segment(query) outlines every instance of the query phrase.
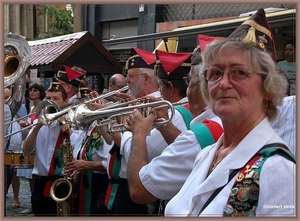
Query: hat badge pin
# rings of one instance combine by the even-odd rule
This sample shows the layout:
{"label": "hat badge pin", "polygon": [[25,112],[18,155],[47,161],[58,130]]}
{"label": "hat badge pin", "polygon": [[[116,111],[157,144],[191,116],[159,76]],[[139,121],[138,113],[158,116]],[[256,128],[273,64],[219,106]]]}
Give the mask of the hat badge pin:
{"label": "hat badge pin", "polygon": [[136,60],[132,59],[131,62],[131,66],[134,66],[134,61]]}
{"label": "hat badge pin", "polygon": [[259,44],[258,44],[261,49],[265,49],[265,44],[269,43],[268,42],[266,38],[265,39],[265,35],[261,36],[258,36],[259,42]]}

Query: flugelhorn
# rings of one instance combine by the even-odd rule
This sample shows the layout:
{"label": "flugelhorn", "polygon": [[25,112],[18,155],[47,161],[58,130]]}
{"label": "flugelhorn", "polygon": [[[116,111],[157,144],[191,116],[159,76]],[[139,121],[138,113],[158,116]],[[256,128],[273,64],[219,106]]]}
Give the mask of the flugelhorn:
{"label": "flugelhorn", "polygon": [[[127,115],[131,114],[130,110],[129,112],[124,112],[111,116],[107,119],[105,119],[105,123],[107,124],[108,129],[108,133],[111,134],[127,131],[124,125],[124,123],[117,123],[117,118],[119,117],[123,117]],[[155,128],[166,125],[169,121],[170,122],[174,114],[174,107],[186,104],[189,102],[187,101],[180,101],[172,103],[171,116],[168,121],[162,118],[157,118],[154,122],[152,126],[154,128]],[[144,117],[147,117],[149,114],[150,113],[142,109],[142,112],[141,112]],[[154,109],[158,109],[166,107],[168,107],[169,106],[164,104],[159,106],[154,107]]]}
{"label": "flugelhorn", "polygon": [[162,126],[170,122],[175,112],[173,105],[168,101],[164,100],[160,100],[160,101],[139,104],[125,107],[114,108],[108,109],[102,109],[93,111],[89,109],[86,105],[79,105],[76,109],[75,113],[74,118],[76,122],[79,126],[81,130],[88,130],[90,129],[90,125],[96,120],[112,116],[120,115],[124,114],[127,115],[131,113],[134,109],[138,109],[146,111],[149,115],[151,109],[153,108],[157,108],[168,107],[171,111],[171,115],[168,120],[157,119],[154,126]]}

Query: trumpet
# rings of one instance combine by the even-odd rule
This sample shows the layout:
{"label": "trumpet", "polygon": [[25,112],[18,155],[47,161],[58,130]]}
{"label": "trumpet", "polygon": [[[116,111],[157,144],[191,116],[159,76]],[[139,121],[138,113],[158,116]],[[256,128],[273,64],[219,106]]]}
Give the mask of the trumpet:
{"label": "trumpet", "polygon": [[127,115],[131,113],[135,109],[139,109],[143,111],[144,112],[144,116],[148,116],[152,108],[157,109],[157,108],[168,107],[171,111],[171,115],[168,120],[162,119],[156,119],[153,126],[155,127],[162,126],[170,122],[175,113],[174,107],[173,106],[171,102],[164,100],[160,100],[162,101],[158,101],[147,103],[138,104],[130,106],[107,109],[103,109],[92,111],[83,104],[83,105],[78,106],[75,112],[74,119],[81,130],[89,130],[92,123],[96,120],[105,118],[111,116],[117,117],[118,116]]}
{"label": "trumpet", "polygon": [[[104,119],[105,123],[108,127],[108,133],[111,134],[122,132],[126,131],[125,124],[123,123],[116,123],[118,117],[122,117],[131,114],[132,112],[128,111],[130,112],[125,112],[119,113],[115,115],[111,116],[107,119]],[[179,101],[178,102],[172,103],[171,116],[168,121],[163,118],[157,118],[154,122],[152,126],[153,128],[157,128],[165,125],[171,121],[173,116],[174,116],[174,107],[177,106],[186,104],[188,101],[183,102]],[[164,108],[169,106],[167,105],[162,105],[154,107],[154,109],[159,109]],[[142,109],[142,112],[141,112],[144,117],[146,117],[150,114],[149,113]]]}
{"label": "trumpet", "polygon": [[[149,100],[147,101],[147,99],[133,99],[135,100],[119,101],[110,104],[106,107],[105,107],[100,110],[104,110],[116,108],[127,106],[133,104],[140,104],[142,103],[149,102]],[[110,117],[97,122],[97,126],[107,126],[110,122],[111,124],[112,118],[113,116]]]}

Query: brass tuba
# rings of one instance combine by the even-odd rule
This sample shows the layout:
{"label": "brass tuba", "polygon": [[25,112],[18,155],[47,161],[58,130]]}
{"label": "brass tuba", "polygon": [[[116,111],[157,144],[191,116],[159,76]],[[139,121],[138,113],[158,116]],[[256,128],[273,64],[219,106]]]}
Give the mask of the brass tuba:
{"label": "brass tuba", "polygon": [[28,43],[21,35],[11,34],[4,34],[4,87],[10,87],[12,92],[10,97],[5,101],[10,107],[12,111],[13,117],[20,109],[25,92],[26,88],[26,77],[25,72],[29,65],[30,59],[30,48]]}
{"label": "brass tuba", "polygon": [[30,48],[28,42],[22,36],[15,34],[10,33],[4,35],[4,87],[8,87],[14,83],[24,74],[30,63]]}

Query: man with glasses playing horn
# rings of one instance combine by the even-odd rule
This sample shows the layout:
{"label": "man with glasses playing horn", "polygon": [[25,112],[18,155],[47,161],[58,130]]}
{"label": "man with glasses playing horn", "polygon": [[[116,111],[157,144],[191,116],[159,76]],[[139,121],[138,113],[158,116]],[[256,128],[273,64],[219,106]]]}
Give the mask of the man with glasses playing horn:
{"label": "man with glasses playing horn", "polygon": [[[31,200],[34,216],[57,216],[58,213],[57,208],[57,202],[53,200],[50,194],[50,189],[54,181],[60,178],[62,178],[64,173],[63,168],[62,141],[69,135],[68,128],[63,119],[59,119],[60,123],[52,127],[51,129],[47,126],[40,123],[32,127],[27,137],[23,142],[22,147],[24,154],[31,154],[35,149],[35,160],[33,170],[33,178],[35,181],[34,189],[31,198]],[[50,86],[46,92],[46,99],[54,102],[61,107],[67,104],[67,94],[61,84],[53,78]]]}
{"label": "man with glasses playing horn", "polygon": [[[114,140],[114,147],[110,150],[108,158],[108,166],[107,170],[110,178],[106,196],[105,203],[108,209],[108,214],[119,215],[137,215],[148,214],[148,210],[146,205],[135,204],[130,198],[127,186],[127,180],[126,162],[122,158],[120,152],[120,148],[122,133],[117,133],[110,137],[111,141],[107,141],[108,143]],[[158,89],[157,77],[153,75],[153,71],[156,59],[153,53],[136,48],[132,48],[131,51],[130,57],[126,63],[126,68],[128,71],[126,78],[126,82],[129,87],[129,93],[119,93],[114,96],[114,99],[129,99],[133,100],[148,95],[155,97],[160,97],[161,95]]]}
{"label": "man with glasses playing horn", "polygon": [[[196,156],[200,149],[203,148],[210,143],[214,143],[223,132],[220,121],[210,110],[205,110],[205,104],[202,98],[200,84],[200,80],[198,74],[202,64],[202,59],[200,47],[199,45],[192,54],[191,61],[192,65],[188,74],[183,77],[188,85],[187,94],[191,111],[195,117],[190,123],[190,129],[181,133],[171,122],[164,127],[158,129],[165,138],[169,140],[169,146],[165,147],[161,153],[150,161],[147,156],[148,146],[143,144],[143,140],[148,138],[141,135],[142,131],[138,135],[136,129],[143,124],[148,125],[151,123],[140,117],[137,110],[127,121],[128,127],[133,133],[131,152],[128,165],[128,178],[130,193],[134,202],[139,203],[150,203],[160,199],[157,210],[159,215],[163,215],[164,206],[179,190],[188,176],[192,169],[193,163]],[[166,114],[159,110],[155,112],[159,118],[164,117]],[[197,41],[201,42],[201,49],[204,43],[200,37]],[[207,39],[214,40],[214,37],[204,36]],[[137,146],[137,139],[141,141]]]}
{"label": "man with glasses playing horn", "polygon": [[[183,77],[189,73],[191,53],[177,54],[176,55],[167,53],[168,54],[161,55],[162,63],[166,63],[166,66],[171,66],[171,70],[164,71],[159,73],[157,81],[160,93],[165,99],[171,102],[178,102],[187,103],[186,92],[187,85],[184,82]],[[132,95],[138,96],[138,98],[147,97],[151,100],[157,100],[152,97],[145,94],[140,93],[140,91],[144,90],[143,85],[134,79],[140,77],[143,81],[145,77],[139,71],[146,67],[150,67],[154,70],[157,58],[155,54],[138,49],[133,49],[130,57],[127,62],[128,74],[126,78],[131,90],[130,91]],[[119,179],[111,179],[112,187],[110,192],[114,191],[113,185],[118,182],[122,183],[122,187],[119,186],[116,192],[115,202],[110,205],[111,201],[107,201],[108,205],[115,209],[115,214],[122,214],[122,208],[124,204],[121,201],[121,195],[126,193],[126,197],[132,202],[128,192],[127,179],[127,164],[130,152],[131,141],[132,133],[127,131],[122,134],[120,142],[118,144],[118,140],[114,139],[118,146],[121,146],[119,158],[115,157],[120,163],[120,170],[116,173]],[[151,159],[160,154],[163,149],[168,145],[164,138],[157,129],[153,129],[147,139],[147,144],[149,159]],[[179,111],[175,110],[175,114],[172,119],[173,124],[181,130],[183,131],[187,129],[187,125],[183,116]],[[152,214],[154,209],[152,204],[147,206],[147,215]],[[128,210],[126,214],[133,214],[142,215],[142,212],[133,212],[133,210]],[[180,62],[176,61],[171,56],[175,56]],[[189,114],[189,120],[193,118],[190,112]],[[167,62],[171,60],[171,65]],[[152,62],[149,62],[150,58]],[[112,172],[116,172],[113,169]],[[121,188],[125,188],[122,191]]]}

